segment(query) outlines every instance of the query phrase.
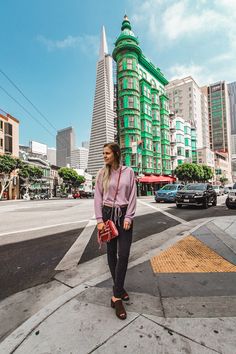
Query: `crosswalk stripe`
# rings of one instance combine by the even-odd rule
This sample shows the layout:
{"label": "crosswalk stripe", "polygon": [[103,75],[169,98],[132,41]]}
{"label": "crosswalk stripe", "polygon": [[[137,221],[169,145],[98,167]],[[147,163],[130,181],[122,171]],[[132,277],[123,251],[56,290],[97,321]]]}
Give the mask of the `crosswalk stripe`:
{"label": "crosswalk stripe", "polygon": [[87,224],[82,232],[72,246],[65,255],[55,269],[56,270],[67,270],[72,268],[73,267],[77,266],[81,258],[86,247],[90,240],[97,223],[93,215],[93,217]]}

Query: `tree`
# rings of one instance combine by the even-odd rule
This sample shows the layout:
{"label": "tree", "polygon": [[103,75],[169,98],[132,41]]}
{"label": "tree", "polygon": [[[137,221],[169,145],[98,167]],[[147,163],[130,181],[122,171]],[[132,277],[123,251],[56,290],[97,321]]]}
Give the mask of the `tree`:
{"label": "tree", "polygon": [[199,181],[203,178],[203,170],[201,166],[193,163],[186,163],[179,165],[175,170],[175,174],[179,180],[183,181],[185,183]]}
{"label": "tree", "polygon": [[225,184],[228,180],[225,176],[221,176],[223,177],[220,177],[220,181],[224,186]]}
{"label": "tree", "polygon": [[74,169],[66,167],[61,167],[58,172],[59,176],[63,179],[63,182],[68,189],[71,190],[71,187],[75,188],[79,187],[79,185],[85,182],[85,178],[82,176],[78,175],[78,174]]}
{"label": "tree", "polygon": [[210,178],[211,180],[213,176],[213,172],[212,170],[209,166],[205,165],[202,165],[203,172],[204,174],[203,181],[205,182],[210,180]]}
{"label": "tree", "polygon": [[29,189],[33,183],[35,183],[37,180],[42,178],[43,174],[43,170],[40,168],[36,166],[31,165],[24,163],[23,164],[20,170],[19,169],[19,174],[20,178],[24,181],[24,185],[26,189],[26,194],[30,193],[29,192]]}
{"label": "tree", "polygon": [[1,201],[4,192],[9,186],[14,177],[14,171],[16,176],[18,171],[22,164],[20,160],[12,157],[8,155],[3,155],[1,156],[0,157],[0,180],[1,184],[0,199]]}

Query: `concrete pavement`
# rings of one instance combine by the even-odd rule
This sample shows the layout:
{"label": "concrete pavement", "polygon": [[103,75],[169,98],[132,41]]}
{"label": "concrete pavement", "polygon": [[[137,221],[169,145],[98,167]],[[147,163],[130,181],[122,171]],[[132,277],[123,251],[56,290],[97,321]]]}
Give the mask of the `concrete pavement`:
{"label": "concrete pavement", "polygon": [[151,234],[148,240],[141,240],[143,252],[138,248],[133,250],[136,257],[132,256],[127,274],[126,289],[130,295],[130,300],[126,305],[128,317],[125,321],[118,320],[110,306],[111,288],[112,284],[104,256],[60,273],[55,277],[69,289],[48,304],[9,335],[0,345],[0,354],[17,353],[101,353],[192,353],[220,353],[231,354],[236,353],[236,216],[224,216],[199,224],[191,230],[183,224],[158,234],[158,238]]}

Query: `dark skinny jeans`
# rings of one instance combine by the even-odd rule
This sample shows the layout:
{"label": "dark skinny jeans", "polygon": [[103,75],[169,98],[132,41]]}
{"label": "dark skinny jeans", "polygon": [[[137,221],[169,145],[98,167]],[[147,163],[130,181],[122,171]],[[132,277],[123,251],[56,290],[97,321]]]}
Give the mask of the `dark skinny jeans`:
{"label": "dark skinny jeans", "polygon": [[[107,255],[108,263],[113,280],[114,284],[113,291],[115,297],[120,298],[124,293],[124,286],[125,278],[127,270],[128,262],[132,240],[133,224],[129,230],[124,230],[123,226],[124,222],[125,212],[126,214],[127,207],[123,207],[125,208],[121,208],[122,214],[120,218],[120,227],[117,221],[116,226],[120,235],[109,242],[107,242]],[[108,206],[103,206],[102,215],[103,213],[103,218],[104,222],[111,218],[112,208]]]}

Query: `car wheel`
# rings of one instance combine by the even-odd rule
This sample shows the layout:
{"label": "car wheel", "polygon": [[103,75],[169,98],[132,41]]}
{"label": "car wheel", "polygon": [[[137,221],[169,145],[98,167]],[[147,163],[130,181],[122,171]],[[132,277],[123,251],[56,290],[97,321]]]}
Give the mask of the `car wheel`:
{"label": "car wheel", "polygon": [[160,201],[156,200],[156,203],[160,203]]}
{"label": "car wheel", "polygon": [[178,208],[182,208],[182,204],[176,204],[177,209]]}
{"label": "car wheel", "polygon": [[208,208],[208,199],[206,198],[203,203],[203,208],[206,209]]}
{"label": "car wheel", "polygon": [[225,203],[228,209],[233,209],[233,207],[230,203],[229,198],[227,198]]}
{"label": "car wheel", "polygon": [[217,204],[217,198],[216,197],[213,199],[212,206],[216,206]]}

